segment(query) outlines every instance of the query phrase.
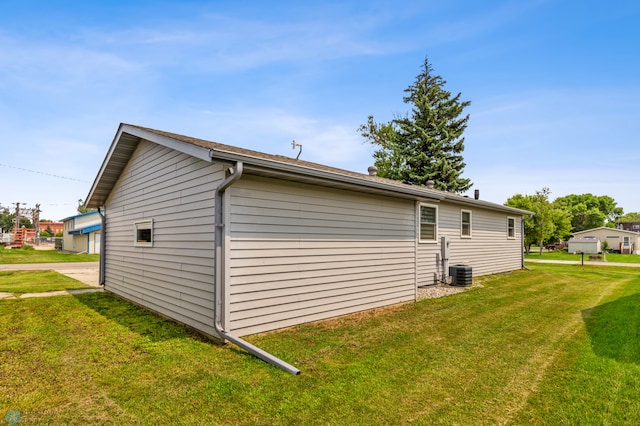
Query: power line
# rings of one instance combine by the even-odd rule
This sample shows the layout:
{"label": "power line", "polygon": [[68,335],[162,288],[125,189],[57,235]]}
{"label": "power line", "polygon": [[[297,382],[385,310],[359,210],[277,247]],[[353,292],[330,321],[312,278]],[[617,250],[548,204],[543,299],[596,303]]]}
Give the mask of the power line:
{"label": "power line", "polygon": [[33,173],[49,176],[58,178],[63,179],[75,181],[85,183],[89,183],[88,181],[72,178],[54,174],[38,171],[28,169],[9,165],[3,164],[0,163],[0,166],[2,166],[10,168]]}

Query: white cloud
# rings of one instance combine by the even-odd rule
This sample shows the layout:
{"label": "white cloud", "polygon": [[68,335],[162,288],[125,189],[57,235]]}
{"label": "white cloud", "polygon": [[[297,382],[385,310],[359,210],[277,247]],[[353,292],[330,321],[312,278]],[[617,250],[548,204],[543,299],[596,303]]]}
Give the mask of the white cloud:
{"label": "white cloud", "polygon": [[141,20],[127,28],[107,31],[101,28],[85,28],[75,36],[82,44],[106,52],[126,48],[128,60],[154,67],[182,67],[187,57],[189,68],[214,72],[226,72],[241,71],[275,63],[318,62],[353,56],[378,55],[397,52],[405,45],[399,42],[385,42],[373,36],[378,26],[384,24],[378,16],[360,13],[356,16],[337,13],[332,19],[307,17],[301,17],[297,20],[278,22],[272,19],[240,18],[200,11],[199,15],[191,16],[188,20],[172,19],[149,21]]}
{"label": "white cloud", "polygon": [[[292,150],[291,143],[294,139],[303,145],[301,159],[324,164],[345,167],[364,160],[371,163],[371,153],[369,148],[356,133],[357,123],[349,124],[342,122],[336,122],[326,118],[312,118],[276,108],[256,108],[236,106],[232,109],[227,108],[220,110],[203,109],[198,111],[199,117],[187,113],[179,115],[183,117],[190,116],[190,124],[184,126],[192,128],[198,122],[207,122],[206,127],[201,125],[199,131],[210,136],[190,135],[223,143],[239,146],[273,154],[296,157],[298,150]],[[209,117],[203,121],[202,115]]]}
{"label": "white cloud", "polygon": [[0,38],[0,74],[4,88],[13,91],[19,89],[43,93],[63,93],[92,84],[101,79],[112,79],[135,72],[140,69],[137,65],[115,54],[81,46],[67,44],[63,42],[35,43],[29,41],[5,38]]}
{"label": "white cloud", "polygon": [[[460,5],[450,1],[449,6],[456,9],[460,18],[448,20],[434,26],[427,34],[427,39],[431,40],[433,44],[440,44],[458,42],[465,40],[472,40],[486,35],[505,25],[516,21],[533,9],[538,7],[547,1],[533,0],[535,1],[519,1],[502,3],[496,7],[482,3],[471,5],[464,4]],[[479,7],[479,11],[474,9]]]}

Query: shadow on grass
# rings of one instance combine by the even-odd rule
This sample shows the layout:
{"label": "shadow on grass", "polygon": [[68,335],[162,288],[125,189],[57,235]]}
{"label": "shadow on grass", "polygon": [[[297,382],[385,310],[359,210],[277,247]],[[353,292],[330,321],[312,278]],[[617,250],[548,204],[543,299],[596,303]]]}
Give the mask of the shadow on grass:
{"label": "shadow on grass", "polygon": [[592,347],[596,355],[627,363],[640,364],[640,309],[640,294],[634,294],[582,311],[582,316],[591,340]]}
{"label": "shadow on grass", "polygon": [[77,300],[109,321],[116,323],[128,329],[134,333],[148,338],[153,341],[160,341],[178,338],[183,338],[187,337],[192,339],[215,344],[212,340],[208,339],[202,335],[178,323],[163,317],[108,293],[89,293],[85,294],[79,294],[74,296]]}
{"label": "shadow on grass", "polygon": [[[217,340],[212,339],[192,329],[169,318],[164,317],[109,293],[87,293],[74,296],[78,301],[107,320],[127,328],[130,332],[154,342],[159,342],[171,340],[182,340],[186,339],[204,343],[213,347],[222,348],[240,357],[246,361],[257,363],[263,362],[248,352],[230,343],[224,344]],[[233,362],[240,362],[239,359]]]}

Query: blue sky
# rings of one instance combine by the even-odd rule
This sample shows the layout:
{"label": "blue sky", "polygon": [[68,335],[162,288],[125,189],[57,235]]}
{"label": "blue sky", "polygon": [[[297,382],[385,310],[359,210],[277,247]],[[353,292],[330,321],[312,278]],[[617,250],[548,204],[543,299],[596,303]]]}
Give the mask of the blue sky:
{"label": "blue sky", "polygon": [[402,101],[403,91],[414,80],[426,55],[448,90],[471,102],[469,125],[465,133],[465,176],[471,179],[484,200],[502,203],[515,193],[530,194],[549,186],[552,199],[563,195],[589,193],[612,196],[626,212],[640,211],[640,151],[637,140],[640,105],[640,4],[634,1],[605,2],[599,1],[387,1],[285,2],[231,1],[115,1],[95,2],[4,0],[0,12],[0,183],[0,204],[7,207],[18,201],[31,207],[40,202],[44,218],[59,219],[75,214],[78,199],[85,198],[121,121],[256,150],[296,157],[290,143],[294,138],[303,145],[302,159],[365,173],[374,152],[356,130],[372,114],[377,121],[387,121],[410,110]]}

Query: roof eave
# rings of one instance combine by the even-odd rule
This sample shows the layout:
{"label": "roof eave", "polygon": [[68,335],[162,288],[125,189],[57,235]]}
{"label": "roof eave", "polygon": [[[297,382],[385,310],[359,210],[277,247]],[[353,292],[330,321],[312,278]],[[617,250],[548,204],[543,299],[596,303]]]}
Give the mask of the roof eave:
{"label": "roof eave", "polygon": [[[206,161],[210,161],[209,149],[201,147],[148,131],[132,125],[121,123],[107,154],[95,179],[84,203],[87,208],[101,208],[129,159],[132,152],[136,149],[139,142],[144,139]],[[123,135],[133,136],[133,138],[127,138]]]}
{"label": "roof eave", "polygon": [[454,194],[448,194],[443,198],[449,202],[464,205],[475,205],[480,206],[484,208],[507,213],[524,216],[528,216],[530,217],[536,214],[533,212],[499,204],[483,200],[478,200],[474,198],[467,197],[461,196]]}
{"label": "roof eave", "polygon": [[352,189],[362,192],[374,193],[404,198],[439,201],[444,199],[444,195],[438,192],[423,187],[406,185],[396,185],[381,181],[372,180],[362,177],[351,176],[329,171],[314,169],[307,167],[269,160],[253,156],[234,153],[215,149],[210,149],[211,160],[232,163],[243,160],[245,172],[289,179],[296,177],[305,176],[304,181],[318,185]]}
{"label": "roof eave", "polygon": [[639,233],[635,231],[631,231],[623,229],[615,228],[611,228],[604,226],[600,226],[602,227],[593,228],[585,230],[572,232],[572,235],[581,234],[603,229],[606,230],[613,232],[617,232],[624,233],[632,235],[638,235]]}
{"label": "roof eave", "polygon": [[305,182],[323,186],[352,190],[420,201],[440,201],[444,200],[465,205],[477,205],[487,209],[518,215],[533,216],[531,212],[480,200],[465,198],[458,195],[435,190],[420,186],[415,186],[354,173],[330,168],[326,170],[271,158],[265,158],[247,153],[240,153],[218,148],[212,148],[205,143],[192,143],[163,134],[128,124],[121,123],[86,199],[85,206],[89,208],[97,208],[102,207],[125,167],[131,155],[141,140],[147,140],[206,161],[213,161],[230,164],[240,161],[244,163],[246,172],[259,175],[277,177],[299,182]]}

